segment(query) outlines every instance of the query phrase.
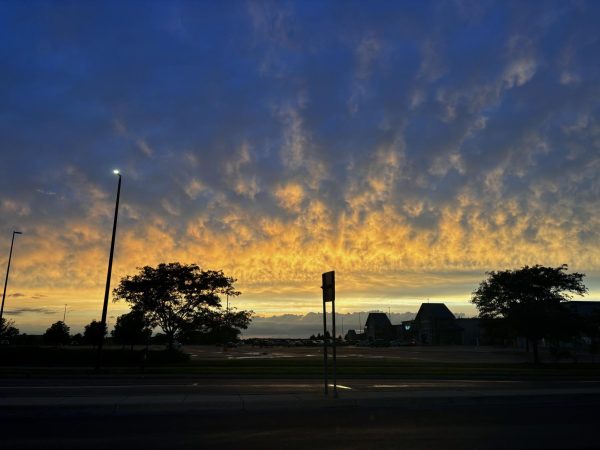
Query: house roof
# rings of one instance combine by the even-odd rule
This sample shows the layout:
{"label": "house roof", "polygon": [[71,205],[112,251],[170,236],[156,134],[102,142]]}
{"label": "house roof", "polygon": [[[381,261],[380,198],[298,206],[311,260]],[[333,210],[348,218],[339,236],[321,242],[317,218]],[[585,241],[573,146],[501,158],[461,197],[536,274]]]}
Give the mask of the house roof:
{"label": "house roof", "polygon": [[388,317],[385,313],[369,313],[366,323],[366,327],[374,327],[378,328],[383,327],[391,327],[391,323]]}
{"label": "house roof", "polygon": [[455,317],[452,313],[447,307],[444,303],[423,303],[420,307],[415,320],[416,321],[426,320],[455,319]]}

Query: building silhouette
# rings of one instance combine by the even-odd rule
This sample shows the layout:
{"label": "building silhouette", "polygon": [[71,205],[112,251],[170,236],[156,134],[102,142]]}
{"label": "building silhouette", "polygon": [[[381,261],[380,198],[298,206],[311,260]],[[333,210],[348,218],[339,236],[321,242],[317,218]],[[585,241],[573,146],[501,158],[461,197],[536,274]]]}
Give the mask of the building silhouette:
{"label": "building silhouette", "polygon": [[444,303],[424,303],[420,307],[416,317],[412,322],[412,329],[413,335],[417,342],[421,344],[444,345],[457,345],[462,344],[462,329],[456,322],[456,318]]}
{"label": "building silhouette", "polygon": [[442,345],[479,345],[481,338],[480,334],[479,319],[457,319],[444,303],[424,303],[420,307],[415,319],[408,321],[404,321],[397,325],[392,324],[387,314],[382,312],[375,312],[369,313],[363,330],[349,330],[345,338],[347,342],[357,343],[362,342],[377,343],[394,341],[407,344]]}

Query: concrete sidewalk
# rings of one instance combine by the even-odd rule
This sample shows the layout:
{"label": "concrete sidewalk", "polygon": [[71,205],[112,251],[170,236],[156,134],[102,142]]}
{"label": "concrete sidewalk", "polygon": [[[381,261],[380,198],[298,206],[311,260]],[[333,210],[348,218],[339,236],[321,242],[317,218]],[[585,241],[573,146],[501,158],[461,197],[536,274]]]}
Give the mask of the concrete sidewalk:
{"label": "concrete sidewalk", "polygon": [[0,398],[0,417],[39,417],[59,415],[97,415],[184,414],[205,412],[295,410],[318,410],[336,408],[386,408],[390,407],[423,408],[442,406],[502,405],[508,402],[559,404],[568,398],[578,397],[583,400],[589,398],[591,402],[597,402],[600,397],[600,388],[565,388],[557,389],[475,390],[471,391],[446,390],[387,392],[363,392],[341,391],[338,398],[333,398],[331,391],[328,397],[314,393],[278,394],[232,394],[224,395],[214,394],[146,395],[61,396],[49,397],[10,397]]}

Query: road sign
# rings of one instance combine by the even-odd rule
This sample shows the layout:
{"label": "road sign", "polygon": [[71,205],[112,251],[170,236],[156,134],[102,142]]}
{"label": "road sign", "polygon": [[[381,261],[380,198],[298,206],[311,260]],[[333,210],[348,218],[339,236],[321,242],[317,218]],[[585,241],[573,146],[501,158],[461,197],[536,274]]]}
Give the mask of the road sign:
{"label": "road sign", "polygon": [[331,302],[335,300],[335,271],[331,271],[322,274],[322,282],[323,298],[323,302]]}

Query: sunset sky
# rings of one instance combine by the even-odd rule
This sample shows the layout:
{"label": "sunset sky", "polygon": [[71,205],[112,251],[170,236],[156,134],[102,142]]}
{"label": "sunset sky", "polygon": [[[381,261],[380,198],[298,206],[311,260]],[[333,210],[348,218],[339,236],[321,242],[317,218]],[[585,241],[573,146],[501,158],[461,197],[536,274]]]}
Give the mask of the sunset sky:
{"label": "sunset sky", "polygon": [[[101,315],[117,181],[111,169],[121,169],[123,182],[112,286],[139,266],[178,261],[226,271],[243,293],[233,304],[266,315],[320,311],[320,273],[337,270],[337,309],[344,312],[373,310],[415,311],[425,299],[446,302],[453,311],[475,312],[468,300],[486,272],[534,264],[561,265],[587,274],[588,298],[600,300],[600,1],[290,1],[48,2],[0,0],[0,273],[4,276],[13,229],[24,232],[15,242],[5,313],[22,331],[35,332],[62,318],[64,305],[68,303],[67,321],[74,331]],[[126,304],[109,303],[109,317],[126,312]]]}

